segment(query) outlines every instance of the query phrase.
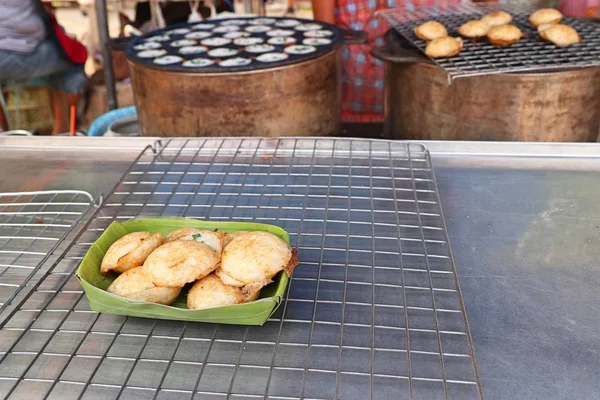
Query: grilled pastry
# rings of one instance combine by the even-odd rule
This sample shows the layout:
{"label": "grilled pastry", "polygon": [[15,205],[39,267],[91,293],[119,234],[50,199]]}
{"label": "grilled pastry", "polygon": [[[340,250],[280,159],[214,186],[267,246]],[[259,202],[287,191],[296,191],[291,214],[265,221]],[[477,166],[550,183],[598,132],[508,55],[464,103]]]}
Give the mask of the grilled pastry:
{"label": "grilled pastry", "polygon": [[417,37],[425,41],[429,41],[448,36],[448,32],[444,25],[436,21],[428,21],[414,28],[414,32]]}
{"label": "grilled pastry", "polygon": [[463,42],[461,38],[445,37],[431,41],[427,45],[425,51],[426,55],[433,58],[441,58],[452,57],[460,53],[463,47]]}
{"label": "grilled pastry", "polygon": [[509,13],[502,11],[498,11],[486,15],[480,20],[493,27],[507,24],[511,22],[513,18]]}
{"label": "grilled pastry", "polygon": [[541,24],[543,25],[539,25],[537,28],[538,33],[542,34],[541,33],[541,32],[555,25],[556,24]]}
{"label": "grilled pastry", "polygon": [[561,12],[556,9],[552,8],[544,8],[536,11],[529,16],[529,21],[533,26],[538,27],[545,24],[559,24],[563,16]]}
{"label": "grilled pastry", "polygon": [[491,44],[502,47],[511,45],[516,43],[523,37],[523,33],[517,26],[513,25],[503,25],[499,26],[492,27],[488,33],[488,39]]}
{"label": "grilled pastry", "polygon": [[148,276],[156,286],[167,287],[181,287],[190,282],[203,278],[215,270],[219,264],[219,256],[215,250],[206,244],[191,240],[177,240],[162,245],[149,255],[143,266]]}
{"label": "grilled pastry", "polygon": [[220,266],[216,273],[226,285],[243,287],[244,295],[251,293],[268,284],[276,274],[283,270],[290,276],[298,261],[295,250],[290,247],[286,242],[271,233],[260,231],[244,233],[234,238],[224,249]]}
{"label": "grilled pastry", "polygon": [[228,232],[224,234],[223,245],[223,247],[225,247],[234,239],[240,236],[249,232],[250,231],[238,231],[234,232]]}
{"label": "grilled pastry", "polygon": [[189,291],[187,297],[187,305],[188,309],[203,309],[243,303],[255,300],[260,293],[260,289],[250,293],[243,293],[243,288],[225,285],[216,274],[211,274],[196,282]]}
{"label": "grilled pastry", "polygon": [[482,38],[486,36],[490,28],[488,24],[480,20],[472,20],[465,23],[458,28],[458,33],[463,36],[467,38],[474,39],[478,39]]}
{"label": "grilled pastry", "polygon": [[545,40],[551,42],[560,47],[563,47],[578,43],[580,43],[582,40],[578,33],[575,29],[570,26],[562,24],[555,24],[545,29],[540,32],[540,36]]}
{"label": "grilled pastry", "polygon": [[100,271],[102,275],[106,275],[111,271],[122,273],[128,270],[142,265],[150,254],[158,247],[162,244],[162,236],[160,233],[140,232],[133,232],[122,237],[113,243],[109,248],[103,258]]}
{"label": "grilled pastry", "polygon": [[203,230],[192,228],[182,228],[169,233],[165,238],[165,243],[182,240],[193,240],[207,245],[215,250],[220,255],[222,251],[224,235],[223,233],[217,231]]}
{"label": "grilled pastry", "polygon": [[108,292],[126,298],[167,305],[172,304],[180,294],[182,288],[174,287],[157,287],[146,274],[142,266],[127,270],[121,274],[107,289]]}

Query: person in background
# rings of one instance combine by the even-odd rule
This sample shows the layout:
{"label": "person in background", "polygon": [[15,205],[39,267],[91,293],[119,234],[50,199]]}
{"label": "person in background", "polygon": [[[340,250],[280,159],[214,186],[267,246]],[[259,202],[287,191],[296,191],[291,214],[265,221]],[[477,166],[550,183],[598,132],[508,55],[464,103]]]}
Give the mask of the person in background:
{"label": "person in background", "polygon": [[[382,123],[384,119],[384,63],[371,56],[370,51],[373,47],[383,45],[383,36],[389,28],[387,22],[375,15],[377,11],[410,4],[434,4],[436,0],[418,0],[410,2],[405,0],[311,0],[315,19],[334,24],[344,29],[366,31],[370,37],[366,44],[346,46],[342,52],[342,81],[343,93],[342,120],[346,123]],[[460,1],[458,0],[445,0],[446,4]]]}
{"label": "person in background", "polygon": [[376,11],[395,6],[395,0],[313,0],[312,4],[315,19],[337,25],[344,29],[366,31],[370,37],[366,44],[345,46],[342,52],[342,86],[343,90],[342,113],[342,121],[346,123],[382,123],[384,118],[384,64],[370,55],[370,49],[383,43],[381,38],[388,28],[387,24],[375,15]]}
{"label": "person in background", "polygon": [[[68,132],[68,123],[63,112],[63,105],[76,105],[87,84],[87,78],[82,64],[75,64],[61,46],[66,45],[71,46],[70,51],[76,47],[76,43],[70,42],[67,36],[58,39],[57,34],[61,28],[56,25],[53,16],[45,12],[39,0],[1,0],[0,5],[0,82],[4,84],[12,82],[45,77],[49,77],[49,83],[52,89],[52,98],[54,106],[54,124],[52,134]],[[0,122],[6,127],[3,115],[0,111]],[[81,58],[82,54],[80,53],[75,56]],[[88,57],[86,52],[83,58]]]}

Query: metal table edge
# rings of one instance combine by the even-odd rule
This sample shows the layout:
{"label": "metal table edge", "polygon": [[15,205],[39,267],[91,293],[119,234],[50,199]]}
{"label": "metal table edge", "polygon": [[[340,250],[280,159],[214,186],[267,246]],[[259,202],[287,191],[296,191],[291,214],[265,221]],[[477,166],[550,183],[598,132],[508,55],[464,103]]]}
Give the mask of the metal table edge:
{"label": "metal table edge", "polygon": [[[584,158],[600,158],[600,143],[516,142],[451,141],[440,141],[412,140],[407,142],[423,144],[433,157],[442,156],[525,157]],[[170,140],[184,140],[193,138],[171,138],[149,137],[124,138],[48,137],[18,137],[0,137],[0,150],[38,150],[42,151],[55,150],[68,151],[95,150],[104,151],[108,149],[118,151],[142,151],[146,146]],[[394,142],[386,139],[374,139],[331,137],[285,137],[285,139],[347,140]],[[240,139],[259,139],[259,137],[240,137],[231,137],[231,140]],[[217,137],[208,138],[218,140],[223,138]],[[263,139],[277,140],[278,138],[264,138]]]}

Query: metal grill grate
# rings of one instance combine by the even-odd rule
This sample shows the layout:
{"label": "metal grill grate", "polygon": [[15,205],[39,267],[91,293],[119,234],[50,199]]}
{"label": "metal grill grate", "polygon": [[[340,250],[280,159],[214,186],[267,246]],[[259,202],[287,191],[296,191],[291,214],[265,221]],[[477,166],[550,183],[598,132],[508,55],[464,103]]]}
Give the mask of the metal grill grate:
{"label": "metal grill grate", "polygon": [[[19,398],[50,397],[110,398],[213,399],[231,398],[306,399],[349,399],[434,398],[479,399],[481,395],[470,337],[428,152],[421,145],[398,142],[332,139],[230,139],[171,140],[155,152],[145,149],[73,244],[0,331],[1,340],[0,392]],[[92,313],[72,272],[91,244],[114,219],[125,220],[139,215],[178,216],[216,220],[250,220],[280,225],[288,231],[302,261],[295,272],[284,302],[273,318],[261,327],[228,326],[153,320]]]}
{"label": "metal grill grate", "polygon": [[479,41],[463,40],[464,48],[459,55],[445,59],[432,59],[435,63],[446,71],[450,83],[455,78],[513,72],[542,71],[600,66],[600,25],[580,19],[564,18],[562,22],[575,28],[583,39],[582,43],[562,48],[542,40],[536,30],[527,20],[532,10],[526,5],[510,4],[479,4],[465,3],[421,7],[412,5],[404,8],[397,8],[381,11],[379,15],[387,19],[393,28],[424,53],[426,42],[417,38],[412,31],[420,24],[430,20],[436,20],[447,27],[450,36],[459,37],[457,30],[463,23],[473,19],[480,19],[484,14],[502,9],[514,15],[513,23],[519,26],[525,35],[517,44],[506,47],[495,47],[485,40]]}
{"label": "metal grill grate", "polygon": [[60,243],[81,219],[84,214],[94,205],[94,200],[91,195],[86,192],[76,191],[40,191],[36,192],[24,192],[0,193],[0,312],[1,314],[58,247]]}

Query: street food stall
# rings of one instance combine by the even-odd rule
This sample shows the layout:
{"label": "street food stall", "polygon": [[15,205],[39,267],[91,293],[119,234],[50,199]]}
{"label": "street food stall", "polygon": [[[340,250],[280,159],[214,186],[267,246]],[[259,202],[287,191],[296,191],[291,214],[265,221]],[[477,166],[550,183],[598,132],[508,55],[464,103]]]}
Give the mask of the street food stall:
{"label": "street food stall", "polygon": [[[519,43],[540,53],[529,61],[550,60],[545,68],[461,77],[460,59],[423,57],[428,45],[413,38],[415,20],[403,21],[398,11],[387,13],[394,29],[375,53],[388,64],[388,136],[413,138],[397,121],[406,114],[423,112],[421,125],[428,140],[390,140],[335,137],[339,86],[336,60],[343,41],[361,41],[361,37],[321,23],[285,18],[243,18],[166,28],[131,41],[128,48],[142,133],[141,137],[0,137],[0,393],[3,398],[300,399],[468,399],[501,398],[588,399],[600,392],[598,374],[600,221],[597,184],[600,171],[600,143],[565,143],[569,140],[590,141],[598,125],[598,104],[580,79],[596,90],[600,57],[592,26],[576,25],[588,54],[556,64],[554,47],[541,48],[533,32]],[[558,90],[563,81],[593,103],[561,108],[553,121],[560,129],[541,121],[514,128],[530,103],[518,96],[529,85],[576,102],[573,92]],[[444,138],[456,139],[457,125],[472,137],[481,138],[481,128],[469,118],[477,109],[471,86],[487,92],[501,112],[497,115],[475,114],[501,141],[432,140],[438,128]],[[269,96],[274,92],[297,99],[310,123],[258,112],[260,107],[278,107]],[[445,21],[452,33],[468,17],[458,7],[450,25],[445,8],[425,17]],[[460,56],[481,65],[470,52],[494,53],[487,43],[465,43]],[[542,124],[555,134],[543,138],[564,143],[516,143],[511,140],[530,139]],[[406,93],[398,82],[410,75],[422,82],[424,93]],[[233,55],[223,40],[252,39],[257,26],[262,42],[246,43]],[[285,39],[295,51],[262,51],[265,44],[277,48]],[[191,108],[194,101],[216,104],[209,113]],[[506,108],[493,90],[495,78],[508,99]],[[261,84],[243,88],[242,76],[254,76]],[[497,49],[497,61],[510,50]],[[503,65],[490,61],[496,73]],[[417,100],[421,108],[404,102]]]}
{"label": "street food stall", "polygon": [[[372,50],[372,54],[386,65],[385,137],[397,139],[551,141],[595,141],[600,131],[600,99],[597,94],[600,90],[600,25],[589,20],[559,16],[557,25],[575,36],[574,42],[554,44],[543,32],[528,20],[535,10],[532,6],[460,3],[432,7],[394,8],[379,13],[380,22],[387,22],[391,28],[382,39],[384,45]],[[293,18],[237,17],[167,27],[130,40],[126,52],[131,71],[141,133],[148,136],[311,136],[340,135],[340,120],[341,54],[347,46],[364,43],[368,40],[364,32],[346,31],[325,23]],[[493,13],[505,13],[519,37],[512,43],[499,44],[482,36],[469,37],[463,30],[459,52],[449,57],[427,55],[430,42],[415,34],[417,28],[433,23],[441,24],[443,35],[454,34]]]}

